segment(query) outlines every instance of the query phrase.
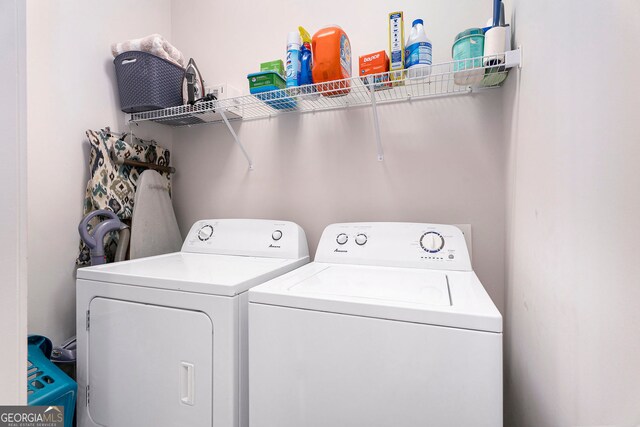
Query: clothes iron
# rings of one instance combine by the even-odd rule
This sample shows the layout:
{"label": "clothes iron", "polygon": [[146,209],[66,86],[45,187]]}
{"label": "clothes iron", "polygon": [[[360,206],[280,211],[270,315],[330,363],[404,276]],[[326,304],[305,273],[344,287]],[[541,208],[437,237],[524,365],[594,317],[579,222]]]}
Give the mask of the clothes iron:
{"label": "clothes iron", "polygon": [[185,104],[193,105],[198,100],[205,96],[205,91],[204,82],[193,58],[191,58],[186,68],[182,86],[182,93],[183,103]]}

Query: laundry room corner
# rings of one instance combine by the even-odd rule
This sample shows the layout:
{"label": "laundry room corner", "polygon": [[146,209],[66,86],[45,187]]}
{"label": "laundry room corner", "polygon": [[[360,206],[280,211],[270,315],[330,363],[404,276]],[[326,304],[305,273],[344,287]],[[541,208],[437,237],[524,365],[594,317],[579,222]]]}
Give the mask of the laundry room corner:
{"label": "laundry room corner", "polygon": [[[108,126],[115,131],[128,131],[123,114],[119,110],[119,103],[112,56],[109,48],[112,43],[156,32],[171,36],[170,0],[129,2],[121,0],[105,2],[27,0],[26,5],[27,51],[28,155],[28,216],[29,332],[48,336],[56,345],[75,334],[75,261],[79,248],[78,224],[82,218],[86,184],[89,177],[89,145],[85,130],[97,130]],[[162,132],[159,143],[168,148],[172,145],[171,132]],[[142,137],[157,137],[153,129],[133,129]]]}
{"label": "laundry room corner", "polygon": [[50,427],[390,427],[565,427],[640,427],[640,131],[639,53],[633,41],[640,32],[640,1],[528,0],[281,0],[263,1],[175,0],[0,0],[1,90],[0,221],[0,427],[13,417],[39,412],[59,419]]}

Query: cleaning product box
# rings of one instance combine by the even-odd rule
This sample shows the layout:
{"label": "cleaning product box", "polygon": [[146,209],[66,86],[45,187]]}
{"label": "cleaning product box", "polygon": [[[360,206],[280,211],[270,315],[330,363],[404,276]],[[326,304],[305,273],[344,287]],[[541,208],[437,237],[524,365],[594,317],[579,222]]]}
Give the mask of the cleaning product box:
{"label": "cleaning product box", "polygon": [[285,89],[286,85],[284,78],[274,71],[262,71],[264,72],[252,73],[247,76],[249,82],[250,92],[268,105],[278,110],[291,110],[296,108],[297,104],[297,100],[284,91],[278,89]]}
{"label": "cleaning product box", "polygon": [[374,90],[379,90],[391,87],[389,78],[389,74],[376,75],[370,78],[364,77],[365,76],[374,74],[387,73],[389,70],[389,59],[385,50],[381,51],[359,57],[359,72],[361,79],[366,86],[373,84]]}
{"label": "cleaning product box", "polygon": [[273,71],[284,77],[285,75],[284,64],[283,62],[280,58],[279,60],[275,60],[267,62],[264,62],[260,64],[260,70],[261,72],[268,71]]}
{"label": "cleaning product box", "polygon": [[[404,39],[404,25],[403,12],[399,11],[400,12],[393,12],[389,14],[389,42],[390,64],[389,69],[391,72],[390,77],[392,81],[403,79],[404,61],[405,50]],[[396,69],[398,73],[393,73]]]}
{"label": "cleaning product box", "polygon": [[250,92],[251,94],[280,89],[284,89],[286,86],[284,79],[280,74],[274,71],[264,71],[250,74],[247,77],[249,81]]}

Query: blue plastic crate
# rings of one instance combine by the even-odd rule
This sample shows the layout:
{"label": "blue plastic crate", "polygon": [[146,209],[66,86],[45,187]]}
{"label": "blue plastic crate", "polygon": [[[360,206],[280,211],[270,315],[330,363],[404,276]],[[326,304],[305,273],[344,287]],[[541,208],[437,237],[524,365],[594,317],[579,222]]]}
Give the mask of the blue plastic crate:
{"label": "blue plastic crate", "polygon": [[32,406],[64,406],[64,412],[65,418],[64,427],[72,427],[77,395],[77,383],[52,363],[49,359],[52,347],[51,342],[48,338],[41,336],[29,336],[28,341],[28,404]]}

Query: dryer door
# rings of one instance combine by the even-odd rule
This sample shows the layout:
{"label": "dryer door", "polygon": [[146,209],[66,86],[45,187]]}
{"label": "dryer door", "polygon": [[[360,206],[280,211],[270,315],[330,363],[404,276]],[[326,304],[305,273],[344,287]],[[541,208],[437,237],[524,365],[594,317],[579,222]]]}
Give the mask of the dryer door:
{"label": "dryer door", "polygon": [[89,375],[88,399],[89,413],[95,423],[108,427],[177,426],[212,427],[212,367],[213,327],[209,317],[200,312],[104,298],[94,298],[90,304],[88,361]]}

